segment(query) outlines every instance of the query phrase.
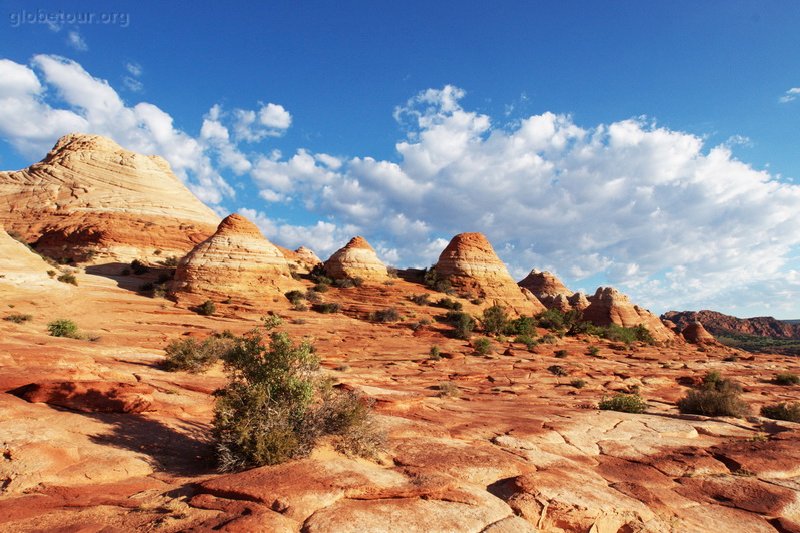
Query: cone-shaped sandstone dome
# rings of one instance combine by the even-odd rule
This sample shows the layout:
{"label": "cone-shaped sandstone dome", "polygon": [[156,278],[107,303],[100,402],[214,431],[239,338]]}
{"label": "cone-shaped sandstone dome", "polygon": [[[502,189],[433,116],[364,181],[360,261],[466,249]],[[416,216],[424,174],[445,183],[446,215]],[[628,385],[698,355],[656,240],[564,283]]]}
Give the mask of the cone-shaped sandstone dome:
{"label": "cone-shaped sandstone dome", "polygon": [[210,238],[199,244],[179,263],[171,289],[176,293],[182,292],[212,296],[235,296],[254,300],[266,294],[280,294],[300,286],[292,277],[288,262],[280,250],[266,239],[254,224],[239,214],[231,214],[222,221],[217,230]]}
{"label": "cone-shaped sandstone dome", "polygon": [[277,247],[282,253],[289,263],[290,267],[292,271],[301,274],[308,274],[314,267],[322,262],[312,250],[306,247],[302,246],[293,251],[289,249],[276,245]]}
{"label": "cone-shaped sandstone dome", "polygon": [[141,155],[124,149],[111,140],[101,136],[74,133],[62,137],[42,161],[22,170],[14,172],[0,172],[0,221],[7,229],[19,232],[29,242],[37,241],[37,250],[56,257],[73,257],[79,260],[95,255],[98,261],[110,258],[128,262],[137,257],[158,258],[152,253],[158,250],[161,258],[170,255],[183,255],[195,245],[213,233],[220,218],[199,200],[172,172],[167,162],[162,157]]}
{"label": "cone-shaped sandstone dome", "polygon": [[687,325],[681,333],[685,340],[694,344],[710,344],[717,343],[716,339],[709,333],[699,321]]}
{"label": "cone-shaped sandstone dome", "polygon": [[559,295],[570,297],[573,293],[556,276],[549,272],[533,269],[525,278],[518,283],[522,287],[526,288],[539,299],[548,298],[554,298]]}
{"label": "cone-shaped sandstone dome", "polygon": [[387,268],[380,260],[372,247],[363,237],[355,236],[345,246],[334,253],[324,264],[324,269],[327,275],[334,279],[359,278],[368,281],[383,281],[389,279]]}
{"label": "cone-shaped sandstone dome", "polygon": [[482,233],[463,233],[455,236],[441,254],[435,268],[437,275],[444,279],[448,279],[456,291],[467,296],[482,298],[491,304],[496,303],[507,307],[519,314],[535,314],[545,310],[541,302],[526,289],[519,287],[510,275],[505,265],[499,258],[491,245]]}
{"label": "cone-shaped sandstone dome", "polygon": [[660,319],[647,310],[631,303],[628,297],[612,287],[600,287],[593,296],[589,298],[590,305],[583,312],[584,319],[599,326],[614,324],[625,327],[634,327],[642,324],[648,329],[655,340],[662,341],[675,339],[674,333],[662,323]]}

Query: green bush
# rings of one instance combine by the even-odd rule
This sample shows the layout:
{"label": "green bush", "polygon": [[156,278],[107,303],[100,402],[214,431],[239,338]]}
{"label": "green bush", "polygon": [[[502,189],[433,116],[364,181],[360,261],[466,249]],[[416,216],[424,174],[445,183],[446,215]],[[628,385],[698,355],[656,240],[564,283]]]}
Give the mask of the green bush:
{"label": "green bush", "polygon": [[444,316],[444,321],[450,324],[454,327],[453,336],[459,339],[468,340],[471,336],[476,324],[475,320],[468,314],[459,311],[450,311]]}
{"label": "green bush", "polygon": [[569,374],[569,373],[565,368],[560,365],[552,365],[547,368],[548,371],[554,375],[559,376],[565,376]]}
{"label": "green bush", "polygon": [[312,309],[317,312],[324,314],[332,314],[339,313],[341,309],[341,305],[338,303],[317,303],[312,306]]}
{"label": "green bush", "polygon": [[800,402],[794,402],[790,403],[786,402],[762,407],[760,411],[762,416],[776,420],[781,420],[795,422],[800,422]]}
{"label": "green bush", "polygon": [[784,372],[776,375],[773,381],[779,385],[788,386],[800,384],[800,376],[792,373]]}
{"label": "green bush", "polygon": [[345,278],[334,280],[332,284],[338,288],[345,288],[360,287],[363,283],[363,279],[359,277],[352,278]]}
{"label": "green bush", "polygon": [[29,321],[33,318],[31,314],[12,313],[3,318],[3,320],[19,324]]}
{"label": "green bush", "polygon": [[343,452],[367,456],[374,455],[383,439],[375,429],[370,417],[371,405],[355,393],[332,388],[330,381],[320,379],[317,374],[319,360],[312,345],[306,342],[295,344],[285,332],[271,332],[266,339],[260,329],[234,339],[233,346],[223,356],[229,379],[227,386],[217,392],[213,428],[220,468],[225,471],[275,464],[306,455],[312,450],[318,438],[324,435],[334,435],[337,449]]}
{"label": "green bush", "polygon": [[570,381],[570,385],[578,389],[584,388],[587,382],[583,379],[578,378]]}
{"label": "green bush", "polygon": [[596,346],[590,346],[588,349],[588,355],[593,356],[595,356],[599,355],[600,351],[600,349]]}
{"label": "green bush", "polygon": [[59,282],[71,284],[76,286],[78,285],[77,280],[74,274],[70,273],[64,273],[57,277],[57,279]]}
{"label": "green bush", "polygon": [[519,335],[515,337],[514,342],[524,344],[529,351],[540,343],[535,339],[529,335],[522,334],[524,335]]}
{"label": "green bush", "polygon": [[553,308],[542,312],[535,316],[536,321],[539,326],[554,331],[568,331],[580,320],[580,314],[576,311],[569,311],[565,313]]}
{"label": "green bush", "polygon": [[507,335],[528,336],[533,337],[537,336],[536,327],[536,321],[531,317],[523,316],[516,319],[508,321],[504,333]]}
{"label": "green bush", "polygon": [[509,318],[505,308],[499,305],[494,305],[484,310],[481,320],[482,327],[484,332],[489,335],[496,335],[504,333],[508,327]]}
{"label": "green bush", "polygon": [[440,277],[433,266],[425,271],[424,278],[425,285],[432,290],[445,293],[450,293],[452,289],[452,284],[448,279]]}
{"label": "green bush", "polygon": [[56,337],[63,337],[77,339],[82,338],[78,330],[78,326],[72,320],[64,319],[60,319],[48,323],[47,327],[50,335]]}
{"label": "green bush", "polygon": [[430,296],[427,292],[422,294],[414,295],[408,298],[409,300],[417,305],[425,306],[430,304]]}
{"label": "green bush", "polygon": [[191,338],[173,340],[165,348],[166,356],[162,363],[162,367],[168,371],[186,371],[192,373],[198,373],[206,370],[222,357],[226,351],[232,347],[232,338],[223,333],[219,336],[211,336],[202,341]]}
{"label": "green bush", "polygon": [[600,336],[614,342],[622,342],[629,345],[636,341],[643,342],[647,344],[652,344],[655,342],[649,331],[644,325],[640,325],[630,328],[619,326],[611,323],[608,327],[602,328]]}
{"label": "green bush", "polygon": [[136,275],[141,275],[147,273],[150,269],[148,266],[138,259],[134,259],[130,264],[132,272]]}
{"label": "green bush", "polygon": [[305,294],[301,291],[297,290],[293,290],[285,293],[285,297],[294,305],[301,303],[305,300]]}
{"label": "green bush", "polygon": [[216,306],[214,302],[210,300],[206,300],[206,301],[195,309],[196,313],[205,316],[211,316],[215,314],[216,310]]}
{"label": "green bush", "polygon": [[463,308],[463,303],[453,300],[449,298],[440,298],[434,305],[437,307],[455,311],[461,311]]}
{"label": "green bush", "polygon": [[717,371],[712,371],[707,373],[699,387],[688,392],[686,396],[677,402],[678,407],[681,413],[699,414],[706,416],[723,416],[742,417],[750,412],[749,406],[740,398],[742,387],[730,379],[724,377]]}
{"label": "green bush", "polygon": [[565,350],[561,349],[554,352],[554,357],[559,358],[566,358],[568,354],[567,350]]}
{"label": "green bush", "polygon": [[460,389],[458,387],[455,383],[448,381],[440,382],[437,387],[438,389],[438,397],[459,397],[461,393]]}
{"label": "green bush", "polygon": [[383,323],[396,322],[400,320],[400,316],[396,308],[393,307],[385,309],[376,311],[370,313],[369,317],[370,321]]}
{"label": "green bush", "polygon": [[310,289],[313,291],[319,293],[324,293],[328,291],[330,287],[330,285],[326,283],[317,283]]}
{"label": "green bush", "polygon": [[602,400],[599,404],[599,409],[604,410],[610,410],[631,413],[642,413],[647,409],[648,405],[638,394],[617,394],[611,398]]}
{"label": "green bush", "polygon": [[541,342],[545,344],[554,344],[558,343],[558,339],[555,335],[548,333],[549,334],[545,334],[541,339]]}
{"label": "green bush", "polygon": [[439,347],[434,345],[430,349],[429,354],[429,358],[432,360],[440,360],[441,358],[441,351]]}
{"label": "green bush", "polygon": [[489,338],[483,337],[476,340],[473,345],[476,354],[483,356],[489,355],[492,351],[492,344]]}

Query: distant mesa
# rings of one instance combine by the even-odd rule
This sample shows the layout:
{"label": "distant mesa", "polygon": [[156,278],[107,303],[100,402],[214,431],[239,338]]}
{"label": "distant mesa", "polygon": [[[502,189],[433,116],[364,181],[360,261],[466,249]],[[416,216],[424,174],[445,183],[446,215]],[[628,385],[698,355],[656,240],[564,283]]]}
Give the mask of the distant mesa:
{"label": "distant mesa", "polygon": [[295,250],[292,250],[276,245],[287,260],[293,272],[300,274],[307,274],[311,272],[315,266],[322,263],[321,259],[310,249],[304,246],[301,246]]}
{"label": "distant mesa", "polygon": [[470,298],[480,298],[491,304],[496,303],[504,306],[519,314],[532,315],[544,311],[545,307],[529,290],[517,285],[485,236],[480,233],[462,233],[455,236],[441,254],[434,268],[437,276],[448,281],[456,292]]}
{"label": "distant mesa", "polygon": [[165,160],[157,156],[145,156],[124,149],[110,139],[101,136],[74,133],[62,137],[42,161],[20,171],[0,172],[0,224],[20,234],[40,252],[55,258],[65,258],[96,263],[113,261],[128,262],[136,258],[155,260],[172,255],[180,257],[212,234],[220,218],[198,199],[173,173]]}
{"label": "distant mesa", "polygon": [[56,270],[22,243],[12,237],[0,225],[0,284],[7,283],[27,287],[43,286],[49,290],[56,287],[65,288],[65,284],[59,283],[48,275],[48,271]]}
{"label": "distant mesa", "polygon": [[780,339],[800,339],[800,324],[783,321],[770,317],[739,318],[714,311],[704,310],[700,311],[670,311],[664,314],[662,318],[673,322],[682,330],[694,322],[700,322],[708,332],[714,335],[748,335]]}
{"label": "distant mesa", "polygon": [[286,291],[297,288],[301,285],[292,278],[289,263],[279,249],[265,238],[254,224],[240,214],[231,214],[222,221],[214,234],[206,240],[196,246],[179,262],[170,289],[173,294],[187,293],[212,297],[225,297],[236,296],[249,300],[267,295],[282,294]]}
{"label": "distant mesa", "polygon": [[647,310],[631,303],[628,297],[612,287],[600,287],[593,296],[589,297],[589,305],[583,312],[584,319],[598,326],[607,326],[613,324],[628,328],[644,325],[656,341],[675,340],[675,334],[654,315]]}
{"label": "distant mesa", "polygon": [[389,279],[387,267],[380,260],[374,250],[362,236],[355,236],[345,246],[335,252],[324,264],[324,272],[333,279],[351,279],[360,278],[366,281],[384,281]]}
{"label": "distant mesa", "polygon": [[716,340],[704,327],[698,320],[684,327],[682,334],[683,338],[688,342],[694,344],[719,344]]}

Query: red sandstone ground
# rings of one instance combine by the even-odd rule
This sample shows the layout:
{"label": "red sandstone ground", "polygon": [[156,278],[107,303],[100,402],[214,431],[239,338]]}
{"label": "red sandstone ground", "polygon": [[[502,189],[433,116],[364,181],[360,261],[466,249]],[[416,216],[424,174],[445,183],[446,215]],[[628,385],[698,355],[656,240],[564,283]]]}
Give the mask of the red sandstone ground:
{"label": "red sandstone ground", "polygon": [[[672,347],[620,346],[593,337],[567,338],[529,350],[508,341],[495,342],[492,356],[478,357],[466,342],[445,337],[446,326],[434,322],[414,331],[411,325],[444,313],[442,309],[412,304],[407,296],[429,292],[421,285],[402,280],[326,292],[324,298],[342,303],[343,314],[329,315],[292,310],[280,295],[256,308],[237,301],[218,305],[217,317],[202,317],[168,300],[140,296],[134,289],[157,274],[111,278],[79,273],[79,287],[68,290],[0,285],[0,317],[16,311],[34,316],[27,324],[0,321],[0,390],[7,392],[34,382],[59,393],[60,404],[31,403],[13,394],[0,393],[0,530],[9,531],[358,531],[591,532],[800,531],[800,425],[758,418],[738,419],[679,415],[674,403],[707,370],[719,370],[741,382],[754,415],[761,404],[798,399],[800,388],[771,384],[775,372],[800,372],[800,360],[786,356],[741,354],[734,361],[728,348],[676,344]],[[157,365],[167,341],[186,335],[201,337],[225,328],[241,333],[255,326],[268,309],[283,315],[287,332],[314,340],[327,373],[375,398],[378,421],[389,437],[381,462],[347,458],[324,446],[304,460],[222,476],[215,471],[208,439],[213,400],[210,393],[225,382],[221,367],[199,375],[163,372]],[[594,409],[603,396],[637,387],[651,405],[641,416]],[[92,341],[48,337],[45,324],[56,318],[73,318]],[[94,406],[111,392],[129,412],[84,412],[75,405]],[[396,306],[404,321],[377,325],[366,320],[370,311]],[[438,384],[452,382],[461,395],[439,397]],[[427,356],[432,345],[439,345],[445,358],[432,362]],[[557,363],[570,373],[558,378],[546,369]],[[576,377],[587,381],[583,389],[569,385]],[[73,390],[63,382],[91,382]]]}

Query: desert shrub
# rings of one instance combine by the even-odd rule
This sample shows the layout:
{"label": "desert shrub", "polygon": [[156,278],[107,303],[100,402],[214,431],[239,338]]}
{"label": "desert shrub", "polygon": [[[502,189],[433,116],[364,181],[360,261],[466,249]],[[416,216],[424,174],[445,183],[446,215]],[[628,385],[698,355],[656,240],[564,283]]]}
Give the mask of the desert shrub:
{"label": "desert shrub", "polygon": [[322,298],[318,292],[311,290],[310,290],[305,293],[305,297],[307,301],[313,304],[318,303],[322,301]]}
{"label": "desert shrub", "polygon": [[568,331],[568,335],[575,336],[581,334],[585,334],[598,336],[602,336],[604,328],[595,325],[589,322],[576,319],[572,324]]}
{"label": "desert shrub", "polygon": [[353,280],[349,278],[343,278],[341,279],[337,279],[333,281],[332,285],[337,288],[351,288],[356,286]]}
{"label": "desert shrub", "polygon": [[11,313],[3,318],[3,320],[19,324],[32,320],[32,315],[28,314],[15,313]]}
{"label": "desert shrub", "polygon": [[130,266],[132,271],[136,275],[141,275],[147,273],[150,269],[148,266],[138,259],[136,259],[131,262]]}
{"label": "desert shrub", "polygon": [[296,304],[305,300],[305,295],[302,291],[296,290],[291,291],[287,292],[286,291],[285,296],[292,304]]}
{"label": "desert shrub", "polygon": [[198,373],[206,370],[222,357],[224,353],[232,347],[233,338],[229,336],[230,332],[211,336],[201,341],[192,338],[176,339],[170,342],[165,348],[166,356],[162,363],[162,367],[168,371],[186,371],[192,373]]}
{"label": "desert shrub", "polygon": [[588,349],[588,355],[593,356],[595,356],[599,355],[600,351],[600,349],[596,346],[590,346]]}
{"label": "desert shrub", "polygon": [[712,371],[707,373],[699,387],[688,392],[686,396],[677,402],[678,407],[681,413],[699,414],[706,416],[724,416],[741,417],[749,413],[749,407],[740,397],[742,390],[741,386],[729,379],[723,377],[718,371]]}
{"label": "desert shrub", "polygon": [[318,263],[313,267],[308,276],[310,280],[314,281],[316,283],[321,283],[329,285],[334,281],[328,276],[324,269],[324,263]]}
{"label": "desert shrub", "polygon": [[461,311],[463,308],[463,303],[453,300],[449,298],[441,298],[434,304],[436,307],[440,307],[446,309],[456,311]]}
{"label": "desert shrub", "polygon": [[177,266],[179,262],[179,258],[176,256],[170,256],[162,260],[158,263],[166,267],[175,267]]}
{"label": "desert shrub", "polygon": [[330,382],[317,377],[319,360],[312,345],[307,342],[295,343],[285,332],[270,332],[267,338],[261,330],[255,330],[234,340],[233,345],[223,356],[229,380],[227,386],[217,392],[213,428],[220,468],[225,471],[279,463],[305,455],[312,450],[318,438],[324,435],[334,435],[337,449],[344,452],[367,456],[375,454],[383,439],[371,422],[371,405],[354,392],[341,391],[332,387]]}
{"label": "desert shrub", "polygon": [[459,339],[468,340],[471,336],[476,324],[475,320],[468,314],[459,311],[449,311],[445,316],[444,321],[452,325],[454,329],[453,336]]}
{"label": "desert shrub", "polygon": [[533,337],[537,336],[536,329],[536,321],[531,317],[524,316],[508,321],[504,333],[508,335],[528,336]]}
{"label": "desert shrub", "polygon": [[215,303],[211,300],[206,300],[204,303],[196,307],[195,310],[196,313],[205,316],[210,316],[214,315],[216,311],[216,307]]}
{"label": "desert shrub", "polygon": [[438,292],[449,293],[452,291],[452,285],[449,280],[440,276],[436,271],[434,265],[425,271],[424,276],[424,282],[427,287]]}
{"label": "desert shrub", "polygon": [[640,325],[630,328],[619,326],[615,324],[611,324],[601,329],[600,336],[614,342],[622,342],[629,345],[636,341],[651,344],[655,342],[650,332],[644,325]]}
{"label": "desert shrub", "polygon": [[68,319],[59,319],[48,323],[47,327],[50,335],[56,337],[63,337],[77,339],[82,338],[78,330],[76,323]]}
{"label": "desert shrub", "polygon": [[495,335],[503,333],[508,327],[509,318],[505,308],[499,305],[494,305],[484,310],[481,320],[482,327],[485,333],[491,335]]}
{"label": "desert shrub", "polygon": [[529,335],[522,334],[524,335],[519,335],[515,337],[514,342],[524,344],[529,350],[538,345],[539,343],[538,341]]}
{"label": "desert shrub", "polygon": [[608,399],[603,399],[598,406],[600,410],[610,410],[631,413],[642,413],[647,409],[648,405],[638,394],[617,394]]}
{"label": "desert shrub", "polygon": [[432,360],[440,360],[441,358],[441,351],[439,347],[434,345],[430,349],[429,354],[429,358]]}
{"label": "desert shrub", "polygon": [[59,282],[71,284],[76,286],[78,285],[77,280],[74,274],[70,273],[64,273],[57,277],[57,279]]}
{"label": "desert shrub", "polygon": [[396,308],[391,307],[389,308],[372,312],[369,315],[369,319],[374,322],[386,323],[400,321],[400,316]]}
{"label": "desert shrub", "polygon": [[795,385],[800,384],[800,376],[794,373],[784,372],[776,375],[773,380],[775,384],[786,386]]}
{"label": "desert shrub", "polygon": [[584,388],[586,384],[586,380],[579,378],[577,378],[570,381],[570,385],[575,388],[579,389]]}
{"label": "desert shrub", "polygon": [[492,344],[489,338],[483,337],[478,339],[473,343],[473,347],[476,353],[476,354],[484,356],[492,353]]}
{"label": "desert shrub", "polygon": [[262,318],[262,323],[265,328],[269,330],[279,327],[283,324],[283,319],[279,316],[275,314],[268,314]]}
{"label": "desert shrub", "polygon": [[800,402],[786,402],[772,405],[766,405],[761,408],[760,412],[762,416],[772,419],[796,422],[800,423]]}
{"label": "desert shrub", "polygon": [[558,339],[555,335],[548,333],[549,334],[545,334],[541,339],[541,342],[545,344],[554,344],[558,343]]}
{"label": "desert shrub", "polygon": [[569,311],[565,313],[553,308],[542,312],[535,316],[536,321],[539,326],[554,331],[569,331],[575,324],[579,323],[580,313],[576,311]]}
{"label": "desert shrub", "polygon": [[396,267],[392,266],[388,266],[387,269],[387,273],[390,278],[397,278],[399,277],[398,270]]}
{"label": "desert shrub", "polygon": [[561,349],[554,352],[554,357],[559,358],[566,358],[568,354],[567,350],[565,350]]}
{"label": "desert shrub", "polygon": [[438,390],[438,397],[456,397],[460,396],[460,390],[456,384],[449,381],[441,382],[437,385]]}
{"label": "desert shrub", "polygon": [[427,292],[422,294],[414,295],[408,298],[409,300],[417,305],[425,306],[430,304],[430,296]]}
{"label": "desert shrub", "polygon": [[565,368],[560,365],[552,365],[547,368],[548,371],[554,375],[559,376],[565,376],[569,374],[569,373]]}
{"label": "desert shrub", "polygon": [[328,291],[330,287],[330,285],[326,283],[317,283],[310,289],[313,291],[319,293],[324,293]]}
{"label": "desert shrub", "polygon": [[57,271],[53,270],[49,270],[45,273],[51,278],[55,277],[57,273]]}
{"label": "desert shrub", "polygon": [[315,311],[324,314],[332,314],[339,313],[341,309],[341,305],[338,303],[317,303],[312,306],[312,309]]}

